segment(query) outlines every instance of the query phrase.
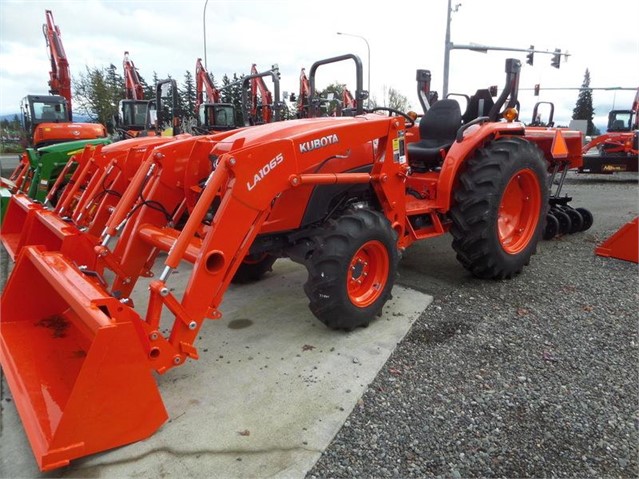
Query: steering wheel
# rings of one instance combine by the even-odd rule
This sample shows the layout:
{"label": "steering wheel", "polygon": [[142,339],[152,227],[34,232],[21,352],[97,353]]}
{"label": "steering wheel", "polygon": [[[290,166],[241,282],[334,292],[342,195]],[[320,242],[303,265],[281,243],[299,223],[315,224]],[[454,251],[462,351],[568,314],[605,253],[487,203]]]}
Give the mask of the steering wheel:
{"label": "steering wheel", "polygon": [[198,126],[193,126],[192,129],[196,134],[197,135],[209,135],[210,133],[209,129],[204,127]]}
{"label": "steering wheel", "polygon": [[389,113],[389,116],[393,116],[393,114],[404,117],[407,121],[406,128],[410,128],[414,126],[416,121],[406,113],[399,110],[388,107],[376,107],[367,111],[374,113],[378,111],[385,111]]}
{"label": "steering wheel", "polygon": [[123,139],[131,139],[136,137],[130,133],[128,131],[121,128],[115,128],[116,132],[117,132],[121,135]]}

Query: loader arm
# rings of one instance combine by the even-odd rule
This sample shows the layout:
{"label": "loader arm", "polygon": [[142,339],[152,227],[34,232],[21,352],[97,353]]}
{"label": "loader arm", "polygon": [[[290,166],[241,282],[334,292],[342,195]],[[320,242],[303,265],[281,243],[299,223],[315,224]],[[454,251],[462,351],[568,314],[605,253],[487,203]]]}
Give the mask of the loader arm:
{"label": "loader arm", "polygon": [[[401,237],[405,227],[401,205],[404,195],[404,164],[393,160],[398,132],[404,125],[399,120],[371,115],[366,120],[360,119],[334,126],[330,130],[335,137],[347,139],[314,151],[304,152],[305,144],[322,133],[309,134],[294,138],[276,140],[223,153],[220,157],[218,167],[212,172],[197,204],[184,227],[174,241],[163,244],[159,240],[164,233],[161,229],[145,232],[145,236],[153,237],[156,247],[169,249],[164,271],[159,280],[151,283],[148,313],[145,323],[149,327],[158,327],[161,310],[160,304],[167,306],[177,317],[169,339],[173,354],[157,354],[158,372],[182,363],[185,356],[198,357],[192,344],[205,317],[216,319],[222,317],[219,308],[231,280],[260,230],[278,196],[287,190],[306,184],[373,183],[383,208]],[[328,157],[341,152],[346,147],[378,139],[379,145],[371,173],[300,173],[318,161],[317,156]],[[197,251],[193,269],[181,302],[176,299],[166,286],[172,272],[182,260],[188,260],[193,251]],[[200,241],[195,235],[216,196],[221,196],[221,202],[205,237]]]}

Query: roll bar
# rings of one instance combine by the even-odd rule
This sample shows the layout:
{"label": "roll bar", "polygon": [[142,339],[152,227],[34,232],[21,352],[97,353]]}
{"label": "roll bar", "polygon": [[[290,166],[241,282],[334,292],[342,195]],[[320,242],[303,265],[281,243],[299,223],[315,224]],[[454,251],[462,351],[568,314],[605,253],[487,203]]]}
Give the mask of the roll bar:
{"label": "roll bar", "polygon": [[355,93],[356,105],[355,115],[363,114],[363,101],[368,98],[369,92],[363,89],[363,69],[361,59],[357,56],[353,54],[345,54],[343,55],[329,58],[315,62],[311,67],[309,75],[310,91],[309,101],[311,112],[311,116],[318,116],[320,98],[316,98],[315,79],[316,71],[320,66],[347,60],[353,60],[356,68],[356,89]]}

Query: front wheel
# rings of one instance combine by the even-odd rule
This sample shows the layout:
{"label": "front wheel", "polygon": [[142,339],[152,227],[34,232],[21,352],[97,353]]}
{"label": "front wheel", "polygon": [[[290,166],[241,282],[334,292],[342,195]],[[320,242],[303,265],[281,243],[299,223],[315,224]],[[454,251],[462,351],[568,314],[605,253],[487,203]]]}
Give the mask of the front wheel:
{"label": "front wheel", "polygon": [[367,326],[380,311],[390,297],[396,273],[399,258],[396,243],[396,235],[385,216],[378,212],[366,209],[353,209],[322,227],[315,239],[317,246],[306,262],[308,277],[304,289],[310,301],[309,307],[315,316],[332,329],[351,330],[360,326]]}
{"label": "front wheel", "polygon": [[469,160],[459,179],[459,184],[454,194],[454,204],[451,208],[453,247],[461,264],[476,276],[482,278],[503,279],[510,278],[519,273],[528,264],[541,236],[548,207],[548,192],[546,164],[542,151],[534,144],[520,137],[504,137],[490,143],[477,151],[474,157]]}
{"label": "front wheel", "polygon": [[267,272],[271,271],[273,265],[278,257],[264,253],[263,255],[257,256],[250,255],[244,258],[243,262],[240,265],[231,282],[235,284],[241,284],[253,282],[260,280]]}

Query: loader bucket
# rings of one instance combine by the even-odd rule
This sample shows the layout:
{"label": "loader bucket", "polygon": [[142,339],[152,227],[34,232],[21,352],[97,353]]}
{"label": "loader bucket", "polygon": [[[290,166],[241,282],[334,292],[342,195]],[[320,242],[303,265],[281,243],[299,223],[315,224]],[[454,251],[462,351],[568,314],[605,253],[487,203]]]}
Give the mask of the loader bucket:
{"label": "loader bucket", "polygon": [[36,212],[45,209],[42,204],[34,202],[27,198],[24,194],[19,193],[10,197],[8,202],[7,209],[2,224],[2,228],[0,232],[4,246],[11,258],[15,260],[22,241],[22,233],[27,223],[31,221],[31,218]]}
{"label": "loader bucket", "polygon": [[94,244],[88,236],[83,234],[73,225],[66,222],[40,204],[34,202],[22,194],[17,194],[10,199],[7,214],[0,233],[0,238],[11,258],[15,260],[22,247],[30,245],[41,245],[51,251],[59,251],[71,258],[79,265],[84,265],[91,269],[96,268],[96,258],[93,250]]}
{"label": "loader bucket", "polygon": [[598,256],[611,257],[636,263],[639,263],[639,216],[623,226],[594,250]]}
{"label": "loader bucket", "polygon": [[67,465],[72,459],[131,443],[149,437],[164,423],[168,416],[153,377],[138,325],[139,318],[134,311],[106,293],[59,252],[48,252],[33,246],[26,246],[21,252],[3,293],[0,304],[0,362],[40,470],[50,470]]}
{"label": "loader bucket", "polygon": [[0,183],[0,226],[4,219],[8,206],[11,197],[11,193],[9,189]]}

